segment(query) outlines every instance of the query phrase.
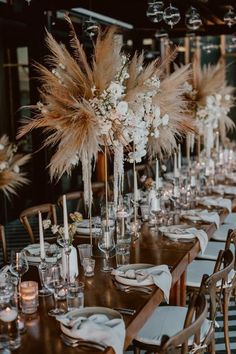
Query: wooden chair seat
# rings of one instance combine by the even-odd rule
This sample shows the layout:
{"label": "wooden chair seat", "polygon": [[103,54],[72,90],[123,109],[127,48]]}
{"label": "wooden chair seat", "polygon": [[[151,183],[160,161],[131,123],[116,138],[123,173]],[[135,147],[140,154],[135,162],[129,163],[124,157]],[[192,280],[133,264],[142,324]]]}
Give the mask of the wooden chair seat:
{"label": "wooden chair seat", "polygon": [[[210,295],[210,318],[214,323],[217,312],[217,303],[222,309],[223,313],[226,354],[231,354],[230,348],[228,328],[228,308],[229,298],[231,293],[235,287],[234,256],[232,252],[229,248],[230,243],[225,246],[226,249],[220,251],[216,262],[208,260],[195,260],[188,266],[187,271],[186,283],[187,289],[190,292],[198,291],[201,285],[200,279],[207,273],[212,275],[208,276],[208,278],[205,284],[205,293]],[[215,353],[215,344],[212,340],[210,353]]]}
{"label": "wooden chair seat", "polygon": [[205,341],[209,339],[212,335],[212,323],[206,319],[207,311],[207,302],[205,296],[199,293],[200,294],[194,294],[188,308],[176,306],[161,306],[157,308],[153,314],[148,320],[139,333],[137,337],[133,342],[135,349],[135,353],[140,353],[140,349],[147,350],[148,353],[175,353],[177,350],[184,354],[188,352],[195,344],[205,348]]}
{"label": "wooden chair seat", "polygon": [[37,205],[26,209],[21,212],[19,218],[21,222],[28,234],[30,238],[31,243],[35,243],[37,241],[38,237],[38,231],[39,229],[38,224],[38,212],[40,211],[42,214],[42,218],[45,219],[50,219],[52,223],[53,224],[57,224],[57,220],[56,207],[54,204],[48,203],[44,203],[46,204]]}

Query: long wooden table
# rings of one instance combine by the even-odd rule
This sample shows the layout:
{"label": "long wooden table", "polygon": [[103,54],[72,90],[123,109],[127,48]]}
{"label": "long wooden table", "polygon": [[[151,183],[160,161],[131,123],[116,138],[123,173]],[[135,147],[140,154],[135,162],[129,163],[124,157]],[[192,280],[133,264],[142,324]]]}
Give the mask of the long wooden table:
{"label": "long wooden table", "polygon": [[[80,280],[85,283],[85,306],[102,306],[110,308],[118,307],[133,308],[137,311],[134,316],[123,315],[126,327],[125,349],[127,348],[154,310],[163,300],[163,292],[158,288],[153,285],[153,291],[151,295],[142,294],[137,292],[127,293],[118,290],[113,286],[111,275],[100,271],[102,260],[101,255],[95,254],[96,263],[95,276],[90,278],[85,278],[80,266]],[[174,242],[165,237],[160,235],[148,227],[147,223],[144,222],[140,238],[131,245],[131,263],[147,263],[156,265],[165,264],[171,267],[172,279],[172,286],[170,302],[179,305],[184,305],[185,301],[185,271],[189,263],[196,257],[199,252],[199,241],[195,239],[193,242]],[[75,352],[74,348],[66,347],[59,338],[60,331],[60,327],[57,321],[53,318],[47,315],[48,310],[54,305],[53,296],[42,298],[41,296],[38,312],[33,315],[24,316],[27,330],[22,336],[22,346],[14,352],[22,354],[49,354],[53,353],[62,354],[71,354]],[[23,278],[23,280],[30,279],[39,280],[36,266],[30,268]],[[202,227],[207,233],[210,238],[216,228],[214,224],[202,224]],[[227,214],[227,210],[220,209],[221,222]],[[79,237],[74,241],[84,243],[84,238],[82,241]],[[78,348],[76,348],[76,353],[84,353]],[[65,306],[65,301],[61,302],[61,307]],[[111,260],[115,264],[114,256]]]}

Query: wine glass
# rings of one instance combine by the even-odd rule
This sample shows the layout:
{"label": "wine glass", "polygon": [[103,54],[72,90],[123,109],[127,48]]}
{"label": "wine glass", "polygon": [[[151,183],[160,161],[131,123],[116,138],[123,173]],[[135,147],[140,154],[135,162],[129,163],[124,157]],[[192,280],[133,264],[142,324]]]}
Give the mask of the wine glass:
{"label": "wine glass", "polygon": [[29,267],[28,262],[25,251],[19,251],[21,252],[15,251],[11,251],[11,257],[10,272],[17,278],[18,282],[18,290],[20,289],[21,277],[28,271]]}
{"label": "wine glass", "polygon": [[109,264],[109,254],[115,247],[115,243],[113,233],[114,235],[114,228],[109,227],[106,223],[105,225],[102,225],[102,232],[99,237],[98,242],[98,247],[101,251],[105,253],[105,260],[103,268],[101,270],[105,272],[109,272],[113,269]]}
{"label": "wine glass", "polygon": [[65,282],[63,278],[62,269],[60,265],[61,264],[55,264],[50,267],[47,267],[46,272],[45,270],[44,284],[47,289],[53,293],[55,302],[55,307],[47,313],[51,316],[55,316],[64,314],[66,311],[63,309],[58,307],[58,299],[64,295],[65,291]]}

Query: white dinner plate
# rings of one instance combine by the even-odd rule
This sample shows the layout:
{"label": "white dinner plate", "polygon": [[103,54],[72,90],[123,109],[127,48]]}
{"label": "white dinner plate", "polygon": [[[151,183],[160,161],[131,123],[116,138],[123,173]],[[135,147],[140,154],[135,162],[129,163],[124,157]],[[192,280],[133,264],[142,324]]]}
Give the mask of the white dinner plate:
{"label": "white dinner plate", "polygon": [[[153,280],[151,276],[143,280],[138,282],[137,279],[134,279],[128,278],[124,276],[116,274],[115,277],[118,282],[126,285],[137,286],[148,286],[154,284]],[[121,266],[118,269],[119,272],[124,272],[124,273],[129,270],[138,270],[152,267],[155,265],[150,264],[146,264],[140,263],[142,264],[136,263],[138,264],[132,264]]]}
{"label": "white dinner plate", "polygon": [[[96,314],[100,315],[102,314],[107,316],[109,320],[117,318],[122,320],[122,316],[118,311],[105,307],[84,307],[84,308],[73,310],[69,312],[65,315],[68,319],[73,320],[75,320],[80,317],[89,317]],[[79,338],[73,334],[71,330],[71,329],[65,326],[61,323],[60,322],[60,326],[63,333],[69,336],[75,338]]]}
{"label": "white dinner plate", "polygon": [[[186,242],[192,242],[192,241],[196,236],[193,234],[189,233],[184,233],[184,229],[189,228],[190,228],[189,225],[175,225],[171,226],[164,226],[159,228],[159,232],[160,230],[165,236],[174,241],[181,241],[179,240]],[[183,232],[180,231],[183,230]]]}
{"label": "white dinner plate", "polygon": [[[36,263],[40,263],[41,262],[40,253],[40,244],[37,243],[29,245],[23,249],[25,252],[28,262]],[[61,258],[61,253],[58,246],[56,244],[55,246],[57,247],[57,251],[56,252],[49,255],[49,252],[50,244],[45,242],[44,246],[45,247],[46,261],[47,262],[53,263],[57,262],[57,260]]]}

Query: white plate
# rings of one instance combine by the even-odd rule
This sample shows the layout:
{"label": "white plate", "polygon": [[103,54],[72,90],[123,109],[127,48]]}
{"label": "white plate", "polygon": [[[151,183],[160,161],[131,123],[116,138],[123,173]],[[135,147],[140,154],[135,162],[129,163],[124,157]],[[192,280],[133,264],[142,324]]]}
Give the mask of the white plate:
{"label": "white plate", "polygon": [[[115,275],[116,280],[121,283],[126,285],[137,286],[146,286],[154,284],[152,277],[149,277],[144,280],[140,282],[139,283],[136,279],[132,279],[124,277],[119,275]],[[152,267],[155,265],[149,264],[142,264],[136,263],[138,264],[131,264],[122,266],[118,268],[119,271],[124,272],[125,272],[130,269],[135,270],[143,269]]]}
{"label": "white plate", "polygon": [[[24,248],[24,249],[28,262],[36,263],[40,263],[41,262],[40,253],[40,244],[35,243],[37,244],[32,244]],[[50,263],[54,263],[59,259],[61,258],[61,254],[58,247],[57,245],[58,250],[57,253],[56,253],[51,256],[47,256],[47,251],[50,246],[50,244],[45,242],[44,246],[45,246],[46,259],[45,260]],[[30,250],[30,253],[27,251]],[[31,253],[33,254],[30,254]]]}
{"label": "white plate", "polygon": [[[196,236],[192,234],[184,233],[184,229],[189,228],[190,228],[189,225],[174,225],[172,226],[164,226],[159,228],[160,231],[167,237],[174,241],[178,241],[181,240],[187,242],[191,242]],[[181,229],[178,231],[176,231],[176,229]],[[183,233],[181,233],[181,230],[183,230]]]}
{"label": "white plate", "polygon": [[[105,307],[84,307],[84,308],[73,310],[67,313],[66,316],[72,320],[75,320],[80,317],[89,317],[92,315],[97,314],[101,314],[106,315],[109,319],[119,318],[117,319],[122,319],[122,315],[119,312],[109,308]],[[75,338],[79,338],[75,336],[74,337],[70,329],[66,327],[61,323],[60,324],[60,325],[62,332],[69,336]]]}
{"label": "white plate", "polygon": [[182,215],[183,218],[191,221],[203,221],[202,218],[196,215]]}
{"label": "white plate", "polygon": [[[77,227],[77,233],[83,235],[90,235],[90,229],[85,227]],[[95,235],[100,233],[101,229],[99,228],[92,228],[92,234]]]}

